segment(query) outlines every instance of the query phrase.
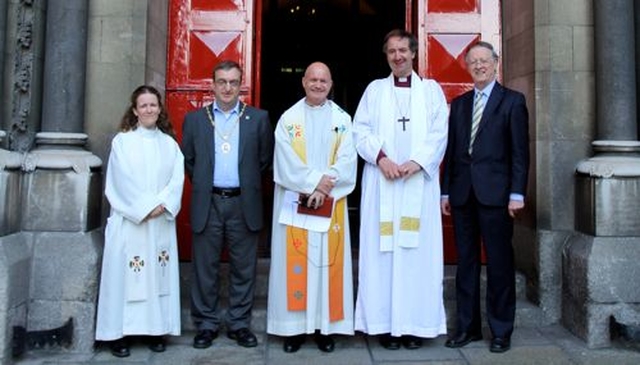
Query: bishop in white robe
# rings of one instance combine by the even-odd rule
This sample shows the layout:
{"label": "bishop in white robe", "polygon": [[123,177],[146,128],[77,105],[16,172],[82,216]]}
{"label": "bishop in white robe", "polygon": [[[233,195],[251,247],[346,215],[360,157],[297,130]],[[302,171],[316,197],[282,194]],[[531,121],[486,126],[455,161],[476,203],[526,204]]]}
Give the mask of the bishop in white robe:
{"label": "bishop in white robe", "polygon": [[[421,78],[412,71],[409,88],[395,86],[393,74],[386,78],[375,80],[368,85],[358,106],[354,119],[354,138],[357,152],[365,162],[362,179],[361,193],[358,290],[355,313],[355,329],[371,335],[383,334],[398,337],[407,335],[422,338],[432,338],[446,333],[446,319],[443,301],[443,244],[441,214],[439,207],[440,198],[439,169],[446,148],[448,107],[442,89],[435,81]],[[412,175],[392,180],[386,179],[377,164],[380,156],[386,156],[399,165],[411,160],[420,166],[420,170]]]}
{"label": "bishop in white robe", "polygon": [[[131,335],[181,335],[179,271],[175,218],[180,210],[184,179],[184,167],[183,156],[177,143],[173,138],[157,129],[138,128],[132,131],[118,133],[113,139],[107,168],[105,194],[112,208],[105,229],[105,239],[97,315],[96,340],[110,341]],[[145,219],[150,212],[160,205],[164,206],[165,213],[155,218]]]}
{"label": "bishop in white robe", "polygon": [[[314,333],[317,329],[322,335],[335,334],[354,334],[353,313],[353,287],[350,234],[346,198],[355,188],[357,172],[357,156],[352,138],[351,117],[332,101],[326,100],[322,106],[309,106],[303,98],[282,114],[275,131],[274,177],[275,185],[271,264],[270,269],[267,322],[267,333],[281,336],[290,336]],[[291,199],[301,193],[312,194],[324,174],[334,178],[335,184],[331,192],[334,201],[332,218],[312,217],[297,213],[295,203]],[[291,287],[290,282],[295,280],[294,276],[299,276],[304,281],[297,287]],[[291,264],[292,251],[302,259]],[[301,246],[297,246],[300,241],[306,241]]]}

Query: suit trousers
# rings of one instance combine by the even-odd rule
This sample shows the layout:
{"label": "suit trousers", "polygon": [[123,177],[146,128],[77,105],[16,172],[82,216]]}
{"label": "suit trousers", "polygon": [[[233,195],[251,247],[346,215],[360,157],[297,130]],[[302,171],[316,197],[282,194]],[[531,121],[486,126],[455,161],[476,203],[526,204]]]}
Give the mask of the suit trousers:
{"label": "suit trousers", "polygon": [[233,331],[243,328],[249,328],[253,303],[256,273],[257,253],[257,247],[259,240],[259,231],[251,231],[246,224],[241,206],[240,196],[228,197],[212,194],[208,220],[206,226],[202,232],[193,234],[192,255],[191,312],[194,323],[198,330],[218,330],[222,322],[219,305],[220,297],[221,254],[224,247],[228,246],[229,258],[229,286],[228,290],[229,304],[224,320],[227,330]]}
{"label": "suit trousers", "polygon": [[480,287],[481,261],[481,244],[485,245],[487,282],[486,304],[487,320],[493,336],[510,338],[513,331],[515,316],[515,279],[514,256],[512,243],[513,221],[509,215],[507,206],[489,206],[479,203],[472,191],[465,205],[451,207],[458,260],[456,279],[457,333],[466,332],[474,334],[481,334]]}

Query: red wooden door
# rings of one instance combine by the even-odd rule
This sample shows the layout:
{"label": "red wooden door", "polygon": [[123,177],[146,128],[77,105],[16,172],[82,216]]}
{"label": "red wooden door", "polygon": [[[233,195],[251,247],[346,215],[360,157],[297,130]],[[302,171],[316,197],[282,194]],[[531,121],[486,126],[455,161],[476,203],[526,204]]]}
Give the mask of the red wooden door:
{"label": "red wooden door", "polygon": [[[179,141],[182,137],[181,132],[184,116],[187,112],[212,102],[212,71],[215,64],[224,59],[234,60],[240,64],[244,71],[241,97],[245,102],[252,103],[255,99],[258,78],[254,74],[254,52],[258,53],[260,42],[254,42],[254,0],[170,0],[169,9],[168,54],[166,92],[166,106],[170,117],[177,131]],[[189,222],[189,204],[191,193],[191,187],[187,178],[182,203],[183,208],[177,219],[177,226],[179,245],[180,260],[191,260],[191,234]]]}
{"label": "red wooden door", "polygon": [[[473,88],[472,79],[467,73],[464,58],[465,52],[469,45],[479,40],[490,41],[499,53],[501,42],[500,11],[500,0],[418,0],[418,33],[421,38],[419,44],[420,49],[418,62],[421,74],[438,81],[442,87],[449,103],[455,96]],[[444,250],[445,263],[456,263],[456,254],[452,223],[450,217],[443,216]]]}

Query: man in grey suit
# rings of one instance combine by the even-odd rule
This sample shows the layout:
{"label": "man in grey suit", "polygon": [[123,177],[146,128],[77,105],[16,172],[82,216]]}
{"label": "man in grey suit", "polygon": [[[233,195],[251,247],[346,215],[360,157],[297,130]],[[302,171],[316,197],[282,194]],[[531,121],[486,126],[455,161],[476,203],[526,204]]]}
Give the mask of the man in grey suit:
{"label": "man in grey suit", "polygon": [[[191,313],[197,332],[192,345],[196,348],[208,348],[216,337],[222,324],[226,325],[228,337],[237,341],[240,346],[249,347],[257,346],[257,339],[250,329],[256,272],[257,248],[260,230],[264,227],[262,184],[263,176],[271,168],[273,153],[273,131],[267,112],[250,106],[238,100],[242,83],[242,71],[238,63],[231,61],[222,61],[213,69],[213,90],[215,99],[212,104],[189,113],[185,117],[183,126],[182,151],[185,157],[185,170],[192,184],[190,219],[193,236],[192,254]],[[229,306],[223,319],[219,313],[219,272],[222,250],[226,243],[228,249],[230,267]]]}

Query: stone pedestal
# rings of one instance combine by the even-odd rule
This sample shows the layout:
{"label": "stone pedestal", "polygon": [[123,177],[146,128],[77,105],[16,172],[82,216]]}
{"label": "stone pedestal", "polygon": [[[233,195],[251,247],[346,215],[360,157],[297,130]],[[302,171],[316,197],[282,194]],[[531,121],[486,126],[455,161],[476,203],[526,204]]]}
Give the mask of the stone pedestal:
{"label": "stone pedestal", "polygon": [[[20,188],[21,190],[20,181],[21,173],[20,171],[22,154],[5,150],[0,147],[0,237],[18,231],[20,228],[19,224],[21,215],[19,208]],[[4,131],[0,131],[0,146],[3,146]]]}
{"label": "stone pedestal", "polygon": [[640,141],[594,141],[595,156],[578,164],[576,174],[576,229],[579,233],[569,239],[563,251],[563,297],[562,316],[564,325],[579,337],[586,341],[589,347],[605,347],[610,345],[610,324],[613,319],[618,323],[633,325],[640,324],[640,290],[635,281],[640,275],[640,219]]}
{"label": "stone pedestal", "polygon": [[[23,289],[29,287],[29,250],[27,245],[23,244],[17,240],[20,224],[21,213],[19,209],[19,202],[21,194],[20,186],[21,172],[21,154],[0,148],[0,363],[5,364],[11,358],[12,342],[12,326],[24,326],[26,322],[26,308],[28,301],[28,291]],[[0,131],[0,146],[3,146],[3,140],[6,135],[4,131]]]}
{"label": "stone pedestal", "polygon": [[79,133],[37,133],[36,138],[36,149],[27,155],[23,165],[26,174],[24,178],[23,211],[23,229],[27,231],[45,231],[72,232],[93,230],[100,226],[100,209],[102,197],[101,160],[96,156],[83,148],[86,142],[87,136]]}
{"label": "stone pedestal", "polygon": [[93,348],[95,308],[98,287],[103,237],[100,227],[102,192],[101,159],[84,149],[88,136],[80,133],[37,133],[36,138],[36,148],[28,154],[24,162],[23,227],[23,231],[34,231],[33,239],[31,287],[27,331],[55,328],[61,326],[71,317],[74,322],[74,337],[71,347],[71,351],[88,352]]}
{"label": "stone pedestal", "polygon": [[640,183],[640,142],[634,141],[595,141],[593,144],[595,156],[578,164],[576,178],[576,229],[583,233],[596,236],[635,236],[640,237]]}
{"label": "stone pedestal", "polygon": [[583,340],[592,348],[609,347],[611,340],[610,328],[613,321],[622,324],[633,326],[640,324],[640,288],[636,283],[636,278],[640,277],[640,268],[637,263],[640,262],[640,237],[600,237],[578,234],[567,241],[563,254],[563,291],[562,322],[570,331]]}
{"label": "stone pedestal", "polygon": [[[100,222],[102,192],[101,159],[84,149],[88,136],[78,133],[38,133],[36,137],[36,148],[25,155],[0,150],[0,161],[4,161],[4,169],[0,169],[0,178],[10,183],[0,185],[5,200],[13,199],[10,203],[2,204],[0,209],[16,209],[16,211],[0,215],[0,286],[0,363],[9,363],[13,342],[14,326],[23,327],[27,332],[50,330],[64,326],[70,318],[73,322],[73,333],[71,341],[66,350],[73,352],[92,352],[94,343],[95,315],[103,241],[103,235]],[[5,215],[13,218],[5,220]],[[23,210],[17,210],[20,204]]]}

